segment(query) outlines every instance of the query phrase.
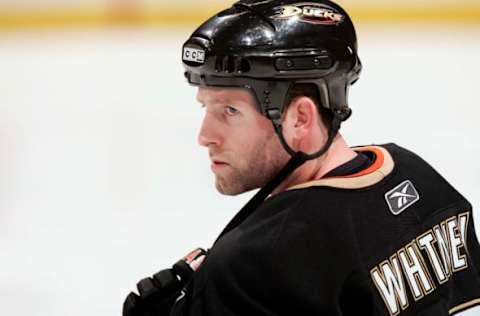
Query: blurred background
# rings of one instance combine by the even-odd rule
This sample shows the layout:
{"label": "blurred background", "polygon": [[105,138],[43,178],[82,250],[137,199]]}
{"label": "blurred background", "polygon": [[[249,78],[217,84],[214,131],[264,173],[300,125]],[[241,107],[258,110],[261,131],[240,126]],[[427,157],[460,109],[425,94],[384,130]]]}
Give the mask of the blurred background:
{"label": "blurred background", "polygon": [[[207,154],[195,143],[203,112],[195,100],[195,90],[184,82],[180,56],[182,44],[198,23],[234,1],[211,0],[207,3],[189,0],[174,3],[163,0],[0,0],[0,315],[37,316],[120,315],[123,300],[138,280],[169,266],[197,246],[208,248],[226,223],[252,194],[225,198],[215,191]],[[343,133],[351,145],[393,142],[415,151],[427,160],[470,200],[478,212],[475,217],[478,232],[480,219],[480,141],[478,98],[480,65],[480,1],[474,0],[400,1],[344,0],[339,2],[350,12],[357,27],[360,55],[364,64],[361,80],[352,88],[350,102],[355,114],[343,127]]]}

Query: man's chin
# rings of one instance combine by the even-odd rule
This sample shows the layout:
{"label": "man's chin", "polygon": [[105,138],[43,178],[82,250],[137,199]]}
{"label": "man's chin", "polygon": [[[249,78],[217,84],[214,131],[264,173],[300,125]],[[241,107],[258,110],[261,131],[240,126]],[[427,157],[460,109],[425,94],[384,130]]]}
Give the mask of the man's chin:
{"label": "man's chin", "polygon": [[235,196],[240,194],[243,193],[241,190],[233,190],[233,188],[220,184],[217,180],[216,183],[216,188],[219,193],[223,195],[230,196]]}
{"label": "man's chin", "polygon": [[259,187],[252,188],[249,188],[244,186],[240,184],[227,183],[224,181],[217,179],[216,180],[215,185],[218,192],[223,195],[230,196],[235,196],[255,189]]}

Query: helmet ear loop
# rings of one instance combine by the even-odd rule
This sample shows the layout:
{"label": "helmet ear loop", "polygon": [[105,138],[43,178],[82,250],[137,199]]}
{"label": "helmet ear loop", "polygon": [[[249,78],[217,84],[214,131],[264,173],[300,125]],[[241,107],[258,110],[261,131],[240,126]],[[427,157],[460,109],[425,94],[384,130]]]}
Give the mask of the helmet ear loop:
{"label": "helmet ear loop", "polygon": [[278,137],[283,147],[291,157],[294,157],[299,155],[300,154],[304,154],[301,152],[297,152],[292,149],[287,143],[283,135],[282,126],[282,115],[280,110],[276,108],[272,108],[274,109],[268,109],[266,114],[267,118],[269,118]]}
{"label": "helmet ear loop", "polygon": [[332,121],[331,127],[328,132],[327,140],[323,146],[316,152],[312,154],[308,154],[301,151],[296,152],[289,146],[284,137],[282,129],[281,114],[277,108],[272,111],[268,111],[267,116],[271,121],[274,129],[283,147],[291,157],[301,157],[306,161],[318,158],[327,152],[330,147],[340,128],[342,121],[346,119],[341,116],[334,113]]}

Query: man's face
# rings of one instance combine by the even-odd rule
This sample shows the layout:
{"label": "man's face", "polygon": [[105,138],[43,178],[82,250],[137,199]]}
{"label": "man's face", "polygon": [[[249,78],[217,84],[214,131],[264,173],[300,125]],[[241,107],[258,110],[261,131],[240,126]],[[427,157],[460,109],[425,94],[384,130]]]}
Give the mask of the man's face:
{"label": "man's face", "polygon": [[274,131],[270,121],[260,114],[256,108],[254,98],[246,89],[233,89],[199,88],[197,95],[197,99],[203,106],[205,113],[201,129],[198,136],[199,144],[208,148],[210,158],[212,163],[211,168],[215,175],[217,189],[221,194],[234,195],[264,186],[287,162],[289,157],[281,145]]}

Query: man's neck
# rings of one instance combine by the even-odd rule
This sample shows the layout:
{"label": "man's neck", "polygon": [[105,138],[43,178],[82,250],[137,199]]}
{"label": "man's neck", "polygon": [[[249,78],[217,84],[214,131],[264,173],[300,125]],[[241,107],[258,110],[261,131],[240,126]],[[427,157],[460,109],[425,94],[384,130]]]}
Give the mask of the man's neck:
{"label": "man's neck", "polygon": [[350,148],[349,147],[341,135],[337,135],[337,136],[327,152],[320,157],[306,162],[296,170],[284,181],[276,188],[272,194],[273,195],[284,191],[291,187],[304,183],[320,179],[325,175],[332,170],[356,157],[357,153]]}

